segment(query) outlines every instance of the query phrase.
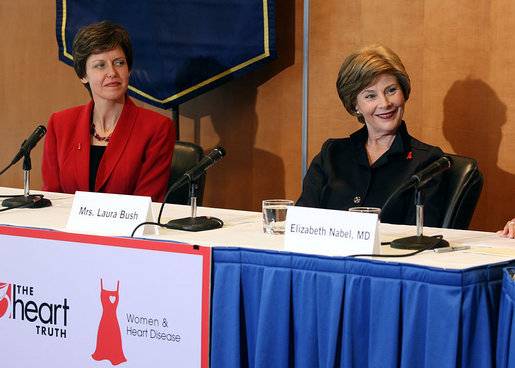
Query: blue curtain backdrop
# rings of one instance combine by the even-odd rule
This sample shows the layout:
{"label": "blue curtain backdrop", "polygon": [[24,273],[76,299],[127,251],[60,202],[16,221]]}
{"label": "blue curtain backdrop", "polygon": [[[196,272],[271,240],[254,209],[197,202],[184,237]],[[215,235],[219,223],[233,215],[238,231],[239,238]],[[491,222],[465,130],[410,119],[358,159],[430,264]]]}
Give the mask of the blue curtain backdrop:
{"label": "blue curtain backdrop", "polygon": [[59,47],[59,60],[73,66],[71,51],[73,39],[80,27],[103,20],[122,25],[130,33],[134,56],[134,61],[128,93],[135,98],[161,108],[173,107],[256,68],[276,58],[274,0],[135,0],[131,1],[117,0],[57,0],[56,35]]}

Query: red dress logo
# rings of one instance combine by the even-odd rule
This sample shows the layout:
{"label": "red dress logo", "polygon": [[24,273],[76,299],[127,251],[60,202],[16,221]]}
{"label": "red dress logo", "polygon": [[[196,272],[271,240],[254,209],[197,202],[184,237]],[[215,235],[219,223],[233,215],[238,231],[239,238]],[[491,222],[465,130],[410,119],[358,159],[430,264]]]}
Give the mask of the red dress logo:
{"label": "red dress logo", "polygon": [[103,289],[103,282],[101,278],[101,290],[100,297],[103,311],[98,330],[96,350],[92,355],[93,359],[98,361],[105,360],[109,360],[112,365],[117,365],[127,361],[124,355],[122,345],[121,333],[116,313],[119,300],[119,282],[118,280],[116,292]]}
{"label": "red dress logo", "polygon": [[11,284],[5,283],[1,283],[0,281],[0,319],[7,315],[10,317],[7,313],[11,304]]}

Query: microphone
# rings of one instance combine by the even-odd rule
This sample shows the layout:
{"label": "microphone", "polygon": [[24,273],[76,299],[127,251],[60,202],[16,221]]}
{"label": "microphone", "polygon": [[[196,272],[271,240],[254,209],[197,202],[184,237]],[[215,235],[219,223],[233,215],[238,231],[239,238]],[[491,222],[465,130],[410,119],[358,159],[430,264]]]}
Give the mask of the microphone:
{"label": "microphone", "polygon": [[423,186],[434,177],[451,167],[452,163],[451,159],[447,156],[443,156],[425,168],[421,170],[412,176],[409,181],[408,181],[401,186],[400,191],[405,190],[414,186],[417,188],[419,188]]}
{"label": "microphone", "polygon": [[8,198],[2,201],[2,206],[10,208],[38,208],[51,206],[51,202],[40,194],[36,195],[30,195],[29,191],[30,174],[31,166],[30,153],[42,137],[46,134],[47,130],[45,126],[39,125],[29,137],[22,144],[18,152],[13,159],[8,167],[12,166],[16,163],[23,157],[25,157],[23,164],[24,176],[24,196],[15,196],[11,198]]}
{"label": "microphone", "polygon": [[[394,194],[401,192],[412,187],[416,188],[415,198],[417,235],[393,240],[390,244],[392,248],[425,250],[435,248],[448,247],[449,243],[440,236],[431,237],[423,235],[423,213],[424,201],[423,188],[425,184],[433,178],[451,167],[452,162],[449,157],[443,156],[425,168],[421,170],[412,176],[409,181],[402,185]],[[387,203],[393,196],[393,195],[388,198]]]}
{"label": "microphone", "polygon": [[201,231],[219,228],[223,226],[223,221],[215,217],[209,216],[196,217],[196,196],[195,192],[197,185],[193,182],[197,179],[210,167],[216,162],[225,156],[225,151],[223,147],[218,147],[202,158],[194,167],[189,170],[175,183],[170,187],[165,196],[158,219],[158,224],[160,222],[162,211],[168,195],[189,181],[191,181],[191,192],[190,196],[191,202],[191,216],[170,221],[164,226],[169,229],[173,229],[191,231]]}
{"label": "microphone", "polygon": [[225,149],[221,147],[217,147],[211,151],[208,155],[204,156],[194,167],[189,170],[176,182],[172,186],[169,190],[170,193],[177,189],[189,181],[193,181],[197,179],[209,168],[215,163],[219,160],[225,156]]}
{"label": "microphone", "polygon": [[36,145],[39,141],[46,133],[47,130],[45,126],[39,125],[29,137],[23,142],[19,151],[16,155],[11,162],[11,165],[13,165],[17,162],[23,157],[29,155],[31,151]]}

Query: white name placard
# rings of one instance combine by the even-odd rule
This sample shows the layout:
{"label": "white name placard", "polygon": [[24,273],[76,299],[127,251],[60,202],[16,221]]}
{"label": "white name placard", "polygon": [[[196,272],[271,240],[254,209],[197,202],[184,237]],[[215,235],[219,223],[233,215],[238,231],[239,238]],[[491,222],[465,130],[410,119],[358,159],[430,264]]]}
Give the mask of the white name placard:
{"label": "white name placard", "polygon": [[[120,236],[130,236],[136,227],[143,222],[151,222],[155,221],[151,205],[151,197],[140,196],[76,191],[67,225],[67,230],[97,234],[113,235]],[[158,234],[157,226],[153,225],[146,225],[138,228],[134,235],[139,236],[145,234]]]}
{"label": "white name placard", "polygon": [[362,213],[293,206],[288,208],[285,232],[285,249],[290,251],[337,256],[345,256],[357,254],[380,254],[379,223],[377,214]]}

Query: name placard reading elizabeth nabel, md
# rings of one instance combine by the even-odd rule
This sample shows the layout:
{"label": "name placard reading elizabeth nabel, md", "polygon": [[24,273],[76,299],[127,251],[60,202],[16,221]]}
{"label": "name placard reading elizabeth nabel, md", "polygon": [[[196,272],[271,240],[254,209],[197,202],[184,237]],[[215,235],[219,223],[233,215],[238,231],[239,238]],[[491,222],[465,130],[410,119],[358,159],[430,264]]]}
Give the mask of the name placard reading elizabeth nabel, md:
{"label": "name placard reading elizabeth nabel, md", "polygon": [[[151,205],[151,197],[141,196],[76,191],[67,225],[67,230],[80,232],[121,236],[130,236],[137,225],[146,222],[151,222],[155,221]],[[157,226],[151,225],[146,225],[139,228],[134,235],[139,236],[145,234],[158,234]]]}
{"label": "name placard reading elizabeth nabel, md", "polygon": [[285,232],[285,249],[294,252],[298,252],[338,256],[344,256],[356,254],[380,254],[379,223],[377,214],[360,213],[293,206],[288,208]]}

